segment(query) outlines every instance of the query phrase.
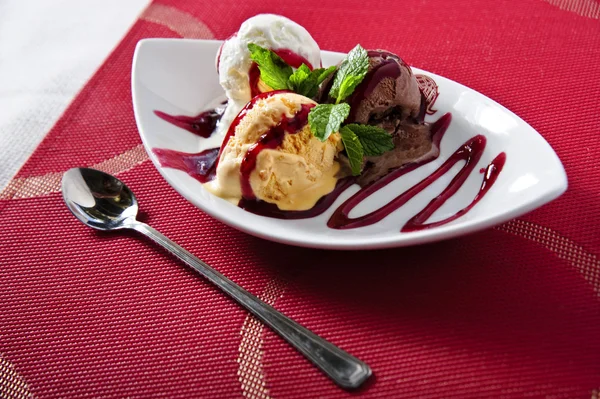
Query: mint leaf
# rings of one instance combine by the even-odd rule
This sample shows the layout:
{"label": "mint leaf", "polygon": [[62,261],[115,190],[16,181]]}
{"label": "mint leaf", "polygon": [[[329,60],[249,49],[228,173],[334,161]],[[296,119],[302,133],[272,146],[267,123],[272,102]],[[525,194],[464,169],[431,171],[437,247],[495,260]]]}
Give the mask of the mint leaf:
{"label": "mint leaf", "polygon": [[356,176],[360,175],[362,166],[364,151],[360,141],[357,135],[351,130],[346,126],[345,126],[340,129],[340,133],[349,161],[351,169],[353,175]]}
{"label": "mint leaf", "polygon": [[257,63],[260,71],[260,76],[264,83],[275,90],[282,90],[289,89],[288,82],[289,77],[292,75],[292,68],[288,65],[276,54],[274,52],[252,43],[248,43],[248,48],[252,60]]}
{"label": "mint leaf", "polygon": [[348,97],[354,90],[358,84],[362,81],[364,76],[359,77],[357,76],[348,76],[342,83],[339,92],[338,96],[336,100],[336,104]]}
{"label": "mint leaf", "polygon": [[318,73],[318,77],[317,82],[319,85],[327,78],[336,70],[336,66],[332,66],[328,68],[327,69],[321,68],[314,70],[313,73]]}
{"label": "mint leaf", "polygon": [[295,90],[311,75],[311,71],[306,64],[302,64],[297,70],[293,72],[289,79],[290,86]]}
{"label": "mint leaf", "polygon": [[385,152],[394,149],[393,137],[385,130],[376,126],[356,124],[349,124],[344,127],[352,131],[358,138],[364,150],[364,156],[377,156],[381,155]]}
{"label": "mint leaf", "polygon": [[322,82],[325,79],[336,69],[333,67],[326,69],[321,68],[311,71],[307,65],[303,64],[289,77],[289,85],[291,89],[297,93],[310,98],[316,96],[319,86]]}
{"label": "mint leaf", "polygon": [[358,44],[354,49],[351,50],[341,64],[337,72],[330,92],[330,96],[336,99],[337,104],[351,94],[358,84],[362,81],[368,70],[369,62],[367,51]]}
{"label": "mint leaf", "polygon": [[344,102],[343,104],[320,104],[311,109],[308,118],[311,131],[315,137],[324,142],[331,134],[339,131],[341,123],[346,119],[350,111],[350,106]]}
{"label": "mint leaf", "polygon": [[292,90],[301,95],[308,97],[313,97],[316,95],[318,87],[317,80],[317,75],[312,72],[306,64],[302,64],[289,78],[289,85]]}

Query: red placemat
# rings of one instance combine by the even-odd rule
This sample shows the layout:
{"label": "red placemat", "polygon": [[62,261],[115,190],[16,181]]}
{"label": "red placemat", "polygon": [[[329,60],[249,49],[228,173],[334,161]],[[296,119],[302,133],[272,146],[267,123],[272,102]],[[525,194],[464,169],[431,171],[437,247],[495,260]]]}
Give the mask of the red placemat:
{"label": "red placemat", "polygon": [[[331,398],[355,396],[468,398],[495,397],[598,398],[600,386],[600,162],[600,2],[596,0],[456,0],[311,2],[162,0],[152,3],[0,197],[0,397],[134,397]],[[520,219],[475,235],[420,247],[352,253],[295,248],[253,238],[214,221],[180,197],[156,172],[141,146],[131,109],[130,68],[135,43],[145,37],[226,38],[247,18],[259,12],[281,13],[306,26],[323,49],[346,51],[359,42],[365,47],[382,47],[399,53],[411,64],[461,82],[493,98],[523,117],[549,141],[564,162],[571,185],[565,196]],[[137,194],[145,220],[228,276],[316,332],[373,366],[375,380],[355,394],[339,389],[284,342],[233,303],[157,247],[131,233],[98,233],[78,223],[65,207],[58,189],[62,172],[74,166],[93,166],[119,175]]]}

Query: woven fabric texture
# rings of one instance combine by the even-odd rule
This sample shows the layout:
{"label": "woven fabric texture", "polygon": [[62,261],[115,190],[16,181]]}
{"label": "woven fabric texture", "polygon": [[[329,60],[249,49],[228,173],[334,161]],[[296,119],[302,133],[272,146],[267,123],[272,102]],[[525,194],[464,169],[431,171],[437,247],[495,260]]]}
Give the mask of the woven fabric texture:
{"label": "woven fabric texture", "polygon": [[[358,396],[369,398],[524,398],[598,398],[600,386],[600,139],[600,3],[596,0],[463,0],[377,1],[368,3],[355,1],[226,1],[157,0],[150,6],[56,124],[34,154],[0,196],[0,397],[206,398],[338,398]],[[563,197],[517,220],[481,233],[425,246],[382,251],[336,252],[290,247],[251,237],[218,223],[183,199],[163,180],[143,152],[133,116],[130,87],[131,60],[137,40],[150,37],[227,38],[247,18],[262,11],[283,14],[306,26],[323,49],[346,51],[359,42],[366,48],[384,48],[398,53],[412,65],[451,78],[485,94],[520,115],[547,139],[564,163],[571,185]],[[79,224],[65,207],[58,189],[62,173],[74,166],[95,166],[119,175],[137,194],[143,219],[228,276],[302,324],[370,364],[376,377],[358,392],[349,393],[338,388],[283,341],[163,251],[133,233],[99,233]]]}

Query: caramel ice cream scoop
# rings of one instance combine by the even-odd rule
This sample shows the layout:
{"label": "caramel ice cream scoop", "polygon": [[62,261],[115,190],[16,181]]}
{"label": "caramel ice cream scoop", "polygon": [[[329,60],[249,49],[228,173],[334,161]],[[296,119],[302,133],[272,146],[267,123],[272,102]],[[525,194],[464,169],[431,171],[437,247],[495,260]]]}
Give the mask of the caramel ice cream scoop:
{"label": "caramel ice cream scoop", "polygon": [[321,142],[311,133],[308,123],[308,111],[317,104],[309,98],[290,92],[272,92],[255,98],[240,114],[230,127],[232,135],[222,148],[216,173],[216,179],[206,184],[206,188],[216,195],[236,203],[243,197],[247,199],[256,199],[275,204],[282,210],[306,210],[312,208],[319,199],[333,190],[336,184],[340,167],[336,157],[343,147],[338,133],[332,134],[325,142]]}

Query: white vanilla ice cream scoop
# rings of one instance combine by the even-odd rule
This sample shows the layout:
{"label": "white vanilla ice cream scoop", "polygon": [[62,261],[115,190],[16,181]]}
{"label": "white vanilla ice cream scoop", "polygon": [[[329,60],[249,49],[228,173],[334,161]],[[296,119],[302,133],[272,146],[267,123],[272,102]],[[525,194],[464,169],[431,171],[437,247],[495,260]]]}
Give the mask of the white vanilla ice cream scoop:
{"label": "white vanilla ice cream scoop", "polygon": [[285,17],[272,14],[259,14],[243,22],[237,33],[223,43],[217,55],[216,63],[219,76],[219,81],[224,90],[228,99],[228,105],[219,125],[219,131],[223,133],[244,105],[255,95],[271,89],[260,81],[258,69],[251,59],[248,47],[248,43],[253,43],[276,52],[285,62],[295,68],[299,67],[302,63],[306,63],[311,69],[320,67],[321,61],[319,46],[304,27]]}
{"label": "white vanilla ice cream scoop", "polygon": [[340,166],[336,159],[337,154],[343,149],[339,133],[333,134],[323,143],[311,133],[308,123],[308,111],[317,104],[309,98],[290,92],[277,91],[257,96],[246,106],[228,133],[218,161],[215,180],[205,184],[205,188],[214,194],[237,204],[241,198],[262,200],[277,205],[280,210],[306,210],[312,208],[321,197],[333,191],[337,183]]}

